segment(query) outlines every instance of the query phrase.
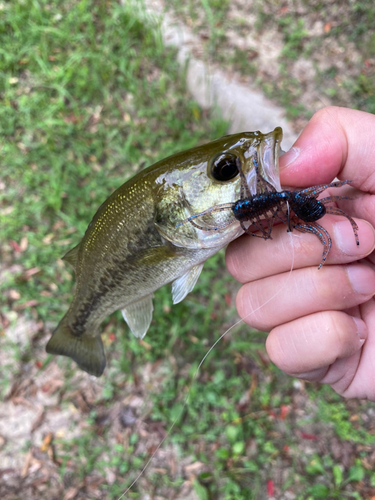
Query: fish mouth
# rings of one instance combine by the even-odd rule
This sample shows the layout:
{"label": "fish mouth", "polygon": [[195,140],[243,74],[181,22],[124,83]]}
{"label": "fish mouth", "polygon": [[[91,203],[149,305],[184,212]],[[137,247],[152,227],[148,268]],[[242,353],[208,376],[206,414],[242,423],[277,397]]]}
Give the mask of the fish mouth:
{"label": "fish mouth", "polygon": [[[271,184],[278,192],[282,192],[279,175],[279,156],[282,151],[280,145],[283,135],[281,127],[276,127],[273,131],[266,134],[257,133],[259,140],[250,148],[245,156],[246,159],[251,158],[252,161],[256,153],[258,161],[258,172],[264,180]],[[257,175],[254,168],[249,168],[246,177],[250,192],[252,196],[258,194]]]}

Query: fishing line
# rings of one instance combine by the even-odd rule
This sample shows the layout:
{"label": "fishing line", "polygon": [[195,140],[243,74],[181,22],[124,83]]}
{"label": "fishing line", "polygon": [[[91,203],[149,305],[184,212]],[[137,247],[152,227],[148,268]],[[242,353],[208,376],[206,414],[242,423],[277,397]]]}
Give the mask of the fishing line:
{"label": "fishing line", "polygon": [[293,236],[298,236],[288,231],[290,238],[292,261],[290,270],[285,281],[275,294],[273,295],[262,304],[245,316],[236,322],[219,337],[210,348],[199,364],[194,374],[186,397],[183,405],[177,416],[169,428],[166,435],[159,444],[146,463],[144,467],[126,490],[117,500],[122,500],[130,490],[137,482],[147,469],[149,465],[170,434],[186,407],[189,401],[193,385],[197,377],[201,367],[208,356],[216,346],[229,332],[239,324],[273,300],[285,288],[289,281],[294,267],[295,252],[292,240]]}

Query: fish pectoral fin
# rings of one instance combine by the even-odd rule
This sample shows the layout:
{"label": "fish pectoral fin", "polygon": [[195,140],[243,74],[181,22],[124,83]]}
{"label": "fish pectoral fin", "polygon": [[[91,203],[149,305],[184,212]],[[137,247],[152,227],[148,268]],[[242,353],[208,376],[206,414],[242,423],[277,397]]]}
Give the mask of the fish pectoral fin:
{"label": "fish pectoral fin", "polygon": [[173,304],[176,304],[180,302],[185,298],[188,293],[192,291],[198,279],[203,268],[203,263],[193,267],[186,273],[180,277],[175,280],[172,284],[172,292]]}
{"label": "fish pectoral fin", "polygon": [[66,323],[63,318],[54,332],[46,347],[46,351],[51,354],[68,356],[76,362],[80,368],[88,373],[97,377],[101,376],[106,366],[106,361],[103,346],[100,335],[92,336],[85,335],[78,336],[74,335],[69,327]]}
{"label": "fish pectoral fin", "polygon": [[66,253],[62,259],[63,260],[67,261],[74,269],[75,271],[78,258],[78,252],[80,244],[77,245]]}
{"label": "fish pectoral fin", "polygon": [[141,339],[145,336],[150,325],[152,319],[153,309],[153,304],[152,300],[154,295],[151,294],[127,306],[121,310],[124,319],[128,325],[134,336]]}

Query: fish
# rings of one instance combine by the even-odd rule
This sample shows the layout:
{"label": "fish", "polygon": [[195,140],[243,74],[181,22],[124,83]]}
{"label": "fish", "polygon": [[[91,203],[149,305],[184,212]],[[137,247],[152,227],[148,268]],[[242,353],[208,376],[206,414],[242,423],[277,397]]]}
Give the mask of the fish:
{"label": "fish", "polygon": [[[195,214],[222,203],[233,203],[243,195],[243,185],[238,167],[239,163],[250,195],[259,194],[265,184],[259,182],[259,177],[281,192],[278,162],[283,129],[276,127],[271,133],[245,132],[225,136],[206,144],[170,156],[141,171],[113,192],[98,209],[79,244],[70,250],[63,259],[74,267],[76,286],[71,304],[46,345],[47,353],[71,357],[83,371],[98,377],[104,373],[106,359],[100,333],[100,324],[112,312],[120,310],[132,333],[141,340],[146,334],[152,321],[154,291],[171,282],[173,304],[180,303],[195,286],[206,260],[245,232],[239,221],[235,220],[232,211],[212,212],[203,217],[202,224],[223,226],[221,231],[206,231],[189,224],[179,224]],[[257,169],[253,164],[257,158]]]}

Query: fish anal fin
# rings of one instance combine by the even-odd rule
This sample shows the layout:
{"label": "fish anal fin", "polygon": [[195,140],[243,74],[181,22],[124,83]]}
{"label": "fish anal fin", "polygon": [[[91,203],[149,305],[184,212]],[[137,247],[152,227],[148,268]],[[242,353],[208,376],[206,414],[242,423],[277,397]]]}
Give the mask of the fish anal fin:
{"label": "fish anal fin", "polygon": [[122,314],[124,319],[128,325],[130,329],[136,338],[142,339],[146,334],[149,327],[151,323],[153,311],[153,305],[152,301],[153,297],[153,294],[151,294],[129,305],[122,309]]}
{"label": "fish anal fin", "polygon": [[203,268],[204,263],[196,265],[183,275],[175,280],[172,284],[172,292],[173,304],[176,304],[180,302],[185,298],[188,293],[192,291],[198,279]]}
{"label": "fish anal fin", "polygon": [[78,258],[78,253],[80,244],[77,245],[66,253],[62,259],[62,260],[67,261],[75,270]]}
{"label": "fish anal fin", "polygon": [[58,355],[68,356],[77,363],[80,368],[88,373],[97,377],[101,376],[106,366],[106,361],[103,346],[100,335],[92,336],[85,335],[79,336],[74,335],[69,327],[63,319],[54,332],[52,336],[47,344],[46,349],[47,353]]}

